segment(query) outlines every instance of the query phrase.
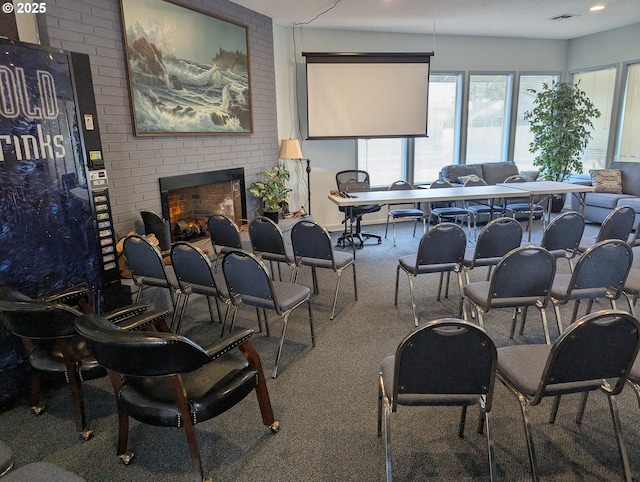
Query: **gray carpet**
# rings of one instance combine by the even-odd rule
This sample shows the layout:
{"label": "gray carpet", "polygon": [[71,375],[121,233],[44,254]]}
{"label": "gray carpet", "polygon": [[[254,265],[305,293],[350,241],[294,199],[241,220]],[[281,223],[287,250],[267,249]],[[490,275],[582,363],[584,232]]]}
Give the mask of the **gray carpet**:
{"label": "gray carpet", "polygon": [[[411,237],[412,223],[400,223],[397,248],[392,246],[391,234],[380,246],[371,241],[357,253],[358,299],[356,303],[350,270],[345,273],[338,299],[336,319],[329,321],[335,278],[332,272],[319,272],[321,294],[313,299],[317,346],[312,348],[305,308],[291,316],[277,380],[270,379],[282,323],[271,315],[271,337],[257,332],[252,342],[262,357],[275,414],[282,428],[275,436],[262,424],[255,396],[251,396],[221,416],[196,426],[205,473],[217,481],[377,481],[385,479],[384,440],[376,436],[377,376],[380,363],[413,328],[407,279],[401,276],[399,306],[392,305],[397,257],[416,251],[419,237]],[[114,399],[107,378],[85,383],[87,415],[96,434],[92,440],[83,443],[74,434],[70,392],[64,387],[47,392],[48,409],[40,418],[32,415],[23,400],[0,415],[0,436],[15,450],[17,466],[38,460],[53,462],[92,481],[193,480],[185,439],[181,430],[153,427],[131,421],[130,446],[137,456],[129,467],[119,463],[115,455],[117,424]],[[400,408],[391,421],[395,480],[487,480],[489,476],[485,438],[475,432],[477,409],[470,409],[465,439],[457,437],[458,408]],[[564,396],[555,426],[547,423],[550,401],[532,409],[533,432],[541,476],[544,480],[565,481],[622,480],[622,471],[605,395],[592,394],[581,427],[574,422],[578,397]],[[498,382],[492,412],[498,479],[508,481],[531,479],[518,401]],[[453,282],[450,299],[436,302],[437,274],[417,278],[419,321],[456,316],[458,297]],[[524,336],[508,339],[511,310],[495,310],[486,315],[485,327],[498,345],[545,342],[537,313],[531,312]],[[618,399],[633,475],[640,478],[639,411],[633,390],[626,388]],[[187,310],[184,330],[200,341],[217,339],[221,325],[209,323],[205,299],[193,298]],[[258,328],[254,310],[246,307],[240,311],[239,326]],[[548,309],[552,338],[557,336],[552,309]],[[367,226],[368,231],[384,233],[384,226]],[[310,284],[310,274],[304,270],[299,281]],[[472,279],[484,279],[485,270],[472,273]],[[167,298],[156,292],[155,304],[162,304]],[[567,271],[567,263],[560,260],[559,271]],[[587,232],[594,234],[597,227],[588,225]],[[562,311],[569,317],[569,307]]]}

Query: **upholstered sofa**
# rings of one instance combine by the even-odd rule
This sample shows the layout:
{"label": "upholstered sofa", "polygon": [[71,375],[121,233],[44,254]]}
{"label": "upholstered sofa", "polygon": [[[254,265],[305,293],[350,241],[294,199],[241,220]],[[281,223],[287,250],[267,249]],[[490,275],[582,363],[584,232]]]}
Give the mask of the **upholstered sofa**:
{"label": "upholstered sofa", "polygon": [[475,175],[485,180],[489,185],[493,185],[504,182],[508,177],[520,174],[516,164],[512,162],[489,162],[478,164],[466,164],[448,165],[443,167],[440,172],[440,178],[454,184],[461,183],[460,178],[472,175]]}
{"label": "upholstered sofa", "polygon": [[[637,229],[640,221],[640,162],[614,162],[606,170],[619,170],[621,175],[620,180],[621,182],[618,187],[612,189],[610,185],[603,188],[596,183],[591,182],[596,188],[596,192],[586,194],[585,201],[584,215],[587,222],[602,223],[611,210],[619,206],[628,205],[634,208],[636,212],[636,216],[633,229]],[[579,211],[581,208],[579,200],[572,196],[572,209]],[[604,191],[617,191],[615,192],[597,192]],[[592,178],[598,179],[592,173]]]}

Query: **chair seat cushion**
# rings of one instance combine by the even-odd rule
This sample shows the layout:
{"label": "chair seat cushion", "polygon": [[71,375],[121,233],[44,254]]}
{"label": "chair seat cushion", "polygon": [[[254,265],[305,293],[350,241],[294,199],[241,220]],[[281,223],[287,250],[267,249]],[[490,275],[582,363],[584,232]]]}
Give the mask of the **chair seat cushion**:
{"label": "chair seat cushion", "polygon": [[543,296],[514,297],[493,297],[489,304],[489,295],[490,281],[479,281],[467,284],[463,288],[464,296],[472,301],[486,312],[491,308],[507,308],[523,306],[530,306],[535,305],[537,301],[543,299]]}
{"label": "chair seat cushion", "polygon": [[573,289],[571,293],[567,295],[572,274],[556,274],[552,286],[550,294],[552,298],[563,301],[579,299],[585,299],[603,297],[611,290],[607,287],[581,288],[577,287]]}
{"label": "chair seat cushion", "polygon": [[[337,270],[343,269],[354,261],[353,255],[349,253],[335,250],[333,252],[333,256],[335,264]],[[300,260],[301,264],[307,266],[314,266],[320,268],[324,268],[333,269],[333,265],[330,259],[311,258],[302,257]]]}
{"label": "chair seat cushion", "polygon": [[420,274],[442,272],[453,271],[458,265],[458,263],[444,263],[436,264],[420,265],[416,270],[416,265],[417,255],[415,254],[404,256],[398,259],[399,265],[408,273],[415,275]]}
{"label": "chair seat cushion", "polygon": [[424,212],[418,209],[410,208],[406,209],[393,209],[389,211],[389,215],[395,218],[412,217],[419,217],[424,216]]}
{"label": "chair seat cushion", "polygon": [[[223,356],[197,370],[181,375],[182,381],[186,392],[193,424],[215,417],[233,406],[249,394],[258,385],[257,372],[247,366],[247,362],[237,350],[232,350]],[[168,377],[156,377],[140,378],[128,377],[118,397],[126,413],[139,421],[156,426],[181,426],[180,415],[171,381]]]}
{"label": "chair seat cushion", "polygon": [[[419,394],[399,393],[397,401],[398,405],[405,405],[409,406],[416,405],[420,406],[424,405],[429,406],[459,406],[474,405],[480,402],[480,396],[476,394]],[[381,363],[381,371],[385,393],[389,396],[393,394],[394,372],[395,356],[391,355],[384,358]]]}
{"label": "chair seat cushion", "polygon": [[[525,396],[532,397],[538,389],[552,346],[548,345],[536,344],[532,345],[515,345],[502,347],[497,349],[498,355],[497,369],[500,376]],[[550,396],[573,392],[595,390],[602,385],[602,379],[586,381],[548,385],[545,390],[545,396]]]}
{"label": "chair seat cushion", "polygon": [[[310,298],[311,291],[307,286],[286,282],[274,281],[273,284],[278,304],[278,310],[284,312],[294,308],[303,302]],[[272,298],[267,298],[245,295],[242,295],[242,301],[245,305],[274,310],[274,304]]]}
{"label": "chair seat cushion", "polygon": [[78,336],[74,337],[56,340],[41,340],[30,353],[28,360],[31,366],[35,369],[46,372],[65,373],[67,369],[62,354],[62,344],[69,344],[73,355],[73,360],[77,360],[80,364],[80,368],[83,380],[87,380],[100,377],[105,376],[106,372],[103,367],[99,365],[89,350],[84,339]]}

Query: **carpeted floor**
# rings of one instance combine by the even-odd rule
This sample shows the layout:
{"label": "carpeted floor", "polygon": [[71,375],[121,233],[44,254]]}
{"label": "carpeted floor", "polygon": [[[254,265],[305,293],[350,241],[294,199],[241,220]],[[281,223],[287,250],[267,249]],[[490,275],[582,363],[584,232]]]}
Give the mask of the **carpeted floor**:
{"label": "carpeted floor", "polygon": [[[401,275],[399,305],[393,306],[396,258],[416,250],[419,238],[411,237],[412,223],[399,224],[397,246],[393,248],[391,236],[380,245],[369,244],[357,252],[358,298],[355,302],[351,272],[345,272],[339,294],[336,318],[329,321],[335,278],[332,272],[319,272],[321,292],[313,301],[317,346],[312,348],[305,308],[291,316],[277,380],[270,379],[282,324],[273,314],[270,318],[271,337],[257,332],[252,341],[262,358],[274,410],[282,431],[274,435],[262,424],[255,397],[251,396],[221,416],[196,426],[205,473],[217,481],[381,481],[385,479],[384,440],[376,436],[377,378],[381,358],[393,353],[399,342],[413,329],[407,278]],[[131,422],[130,447],[137,454],[132,464],[124,467],[116,458],[117,421],[114,398],[106,378],[85,383],[87,415],[96,434],[92,440],[81,442],[74,433],[70,392],[64,387],[47,392],[48,410],[39,417],[32,415],[22,399],[0,415],[0,435],[17,453],[17,466],[38,460],[53,462],[92,481],[193,480],[184,434],[180,429],[159,428]],[[458,408],[400,408],[391,421],[395,480],[489,480],[486,439],[475,431],[477,411],[470,409],[465,439],[457,437]],[[547,423],[550,401],[532,409],[533,432],[542,480],[561,481],[621,481],[622,471],[605,395],[596,394],[591,396],[582,425],[574,423],[579,398],[564,396],[555,426]],[[515,481],[531,479],[518,401],[498,382],[492,414],[498,480]],[[452,282],[451,298],[436,302],[437,274],[416,278],[420,322],[457,315],[458,294]],[[508,337],[511,310],[495,310],[486,315],[485,327],[498,345],[545,342],[537,313],[531,312],[524,336]],[[638,405],[633,391],[627,387],[619,398],[622,424],[634,477],[640,477],[640,429]],[[205,298],[193,298],[188,307],[183,331],[204,342],[217,339],[221,325],[209,322]],[[254,310],[246,307],[240,311],[239,326],[258,328]],[[151,293],[150,299],[160,306],[168,299],[160,293]],[[552,338],[557,336],[552,309],[548,309]],[[302,271],[300,282],[310,284],[310,272]],[[384,226],[367,226],[368,231],[384,233]],[[472,279],[483,279],[486,271],[472,272]],[[560,260],[559,271],[568,272],[568,263]],[[587,226],[587,233],[596,233],[597,226]],[[539,223],[533,239],[539,238]],[[569,307],[562,310],[569,317]]]}

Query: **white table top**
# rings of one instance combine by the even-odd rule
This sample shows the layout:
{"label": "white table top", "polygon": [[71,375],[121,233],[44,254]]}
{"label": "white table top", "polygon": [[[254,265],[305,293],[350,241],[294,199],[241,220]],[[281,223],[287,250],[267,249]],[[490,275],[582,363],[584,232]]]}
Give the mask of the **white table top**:
{"label": "white table top", "polygon": [[594,188],[593,186],[552,181],[533,181],[531,182],[500,183],[496,186],[500,186],[523,190],[528,192],[532,195],[541,194],[584,193],[593,192]]}
{"label": "white table top", "polygon": [[431,202],[455,200],[464,200],[511,197],[521,197],[523,194],[521,189],[515,189],[510,186],[475,186],[466,188],[460,187],[429,189],[423,189],[384,191],[371,191],[352,193],[356,198],[344,198],[331,194],[327,198],[340,207],[354,206],[372,204],[397,204],[419,202]]}

